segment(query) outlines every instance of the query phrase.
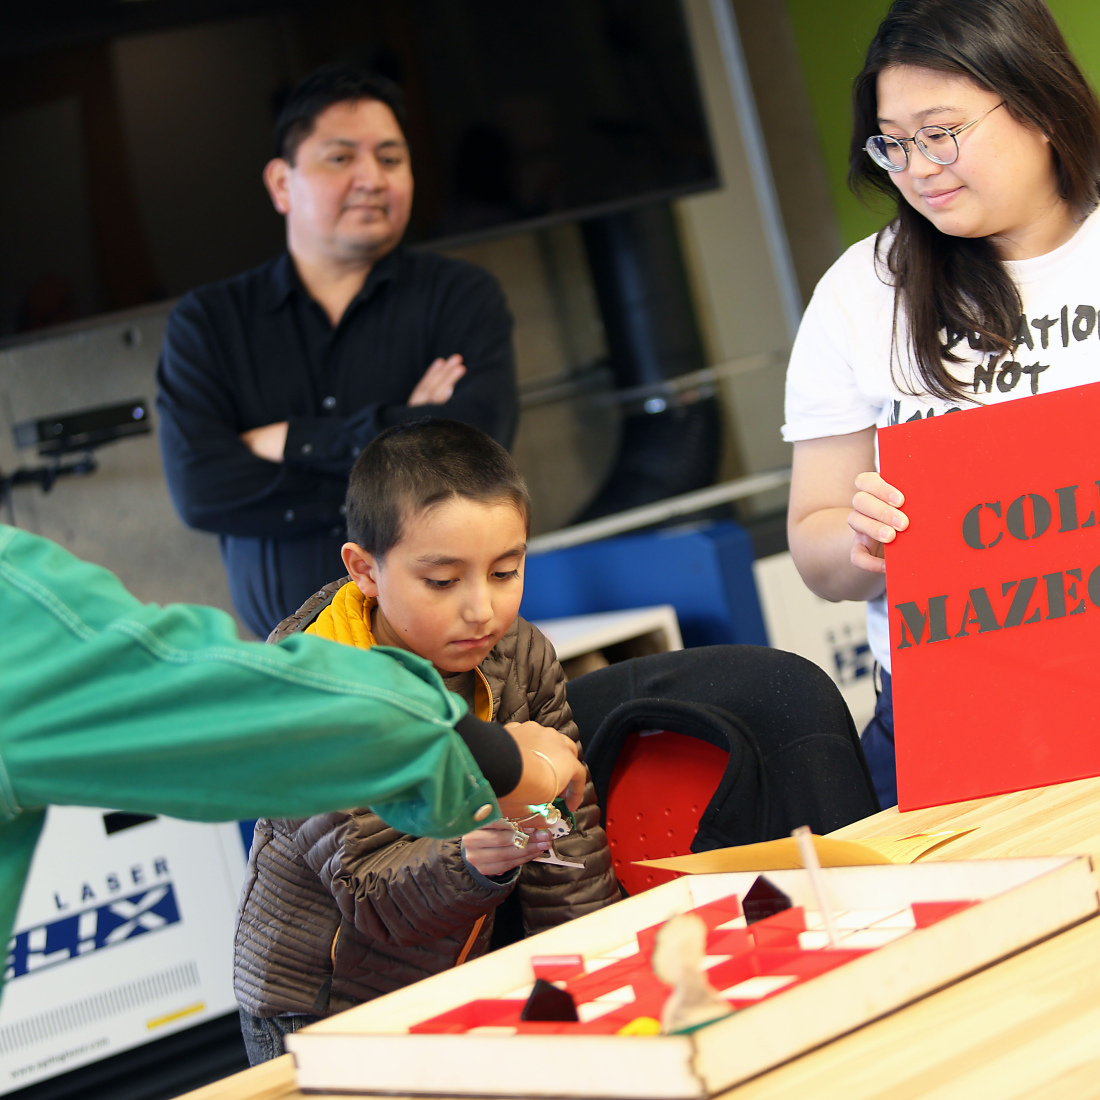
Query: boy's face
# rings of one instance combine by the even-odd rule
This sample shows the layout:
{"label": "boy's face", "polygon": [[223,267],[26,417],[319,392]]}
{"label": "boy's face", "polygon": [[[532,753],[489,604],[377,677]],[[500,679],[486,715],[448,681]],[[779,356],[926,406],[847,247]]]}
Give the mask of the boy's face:
{"label": "boy's face", "polygon": [[527,532],[524,518],[512,503],[485,504],[458,496],[405,519],[402,539],[379,560],[352,543],[345,544],[342,557],[362,593],[378,600],[373,630],[378,643],[398,646],[426,658],[442,673],[468,671],[480,664],[515,620],[521,600]]}

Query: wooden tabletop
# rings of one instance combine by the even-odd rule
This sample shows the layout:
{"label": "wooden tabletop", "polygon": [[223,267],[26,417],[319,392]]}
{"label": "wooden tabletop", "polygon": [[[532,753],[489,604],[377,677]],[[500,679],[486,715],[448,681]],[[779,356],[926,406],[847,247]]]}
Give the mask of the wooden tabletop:
{"label": "wooden tabletop", "polygon": [[[1011,1100],[1026,1097],[1030,1100],[1100,1100],[1100,919],[1091,920],[723,1094],[722,1100]],[[927,861],[1087,853],[1100,869],[1100,778],[901,814],[890,809],[830,834],[845,839],[951,829],[976,830],[927,854]],[[188,1094],[185,1100],[335,1100],[298,1091],[290,1055]]]}
{"label": "wooden tabletop", "polygon": [[1092,855],[1094,864],[1100,869],[1100,777],[900,814],[894,807],[829,834],[834,837],[853,840],[875,836],[894,836],[945,829],[975,829],[969,834],[931,851],[924,860],[962,860],[980,858],[1002,858],[1068,854]]}

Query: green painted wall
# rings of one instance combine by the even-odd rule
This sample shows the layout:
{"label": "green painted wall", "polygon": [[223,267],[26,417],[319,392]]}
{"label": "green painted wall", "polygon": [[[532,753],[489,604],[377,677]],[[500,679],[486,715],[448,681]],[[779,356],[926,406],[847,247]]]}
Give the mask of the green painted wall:
{"label": "green painted wall", "polygon": [[[786,0],[821,142],[841,237],[848,245],[877,230],[887,219],[886,207],[870,210],[848,190],[846,182],[850,116],[850,83],[861,67],[866,48],[889,5],[889,0]],[[1100,86],[1100,4],[1095,0],[1047,0],[1083,70],[1095,86]]]}

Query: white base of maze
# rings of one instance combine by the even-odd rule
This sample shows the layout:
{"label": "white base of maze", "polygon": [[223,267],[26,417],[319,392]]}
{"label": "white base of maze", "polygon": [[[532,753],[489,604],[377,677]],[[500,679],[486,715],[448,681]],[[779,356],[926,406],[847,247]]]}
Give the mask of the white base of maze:
{"label": "white base of maze", "polygon": [[[1100,905],[1088,857],[1045,858],[825,869],[825,880],[851,946],[877,947],[874,951],[687,1035],[638,1036],[499,1033],[407,1034],[408,1027],[478,998],[519,997],[533,980],[532,956],[582,954],[590,968],[636,949],[635,932],[735,892],[742,899],[756,873],[687,876],[331,1018],[288,1037],[302,1090],[376,1094],[458,1096],[640,1098],[701,1100],[767,1070],[1096,913]],[[807,913],[806,950],[826,943],[807,875],[801,870],[767,872],[767,877]],[[915,901],[980,901],[928,927],[914,929],[904,910]],[[754,997],[774,993],[777,976],[757,977]]]}

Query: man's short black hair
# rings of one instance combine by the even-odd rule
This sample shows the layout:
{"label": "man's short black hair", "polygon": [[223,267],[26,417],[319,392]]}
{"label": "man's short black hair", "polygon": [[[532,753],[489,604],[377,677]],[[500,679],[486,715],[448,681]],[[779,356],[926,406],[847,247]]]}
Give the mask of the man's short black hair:
{"label": "man's short black hair", "polygon": [[530,502],[527,487],[511,455],[485,432],[462,422],[425,417],[385,430],[363,450],[351,471],[346,499],[348,539],[379,560],[403,538],[403,520],[456,496],[488,504],[513,503],[529,526]]}
{"label": "man's short black hair", "polygon": [[385,77],[354,65],[326,65],[305,78],[290,94],[280,113],[275,125],[275,155],[293,165],[300,145],[312,133],[318,116],[329,107],[337,103],[376,100],[388,106],[392,111],[403,133],[406,129],[406,109],[403,95],[398,86]]}

